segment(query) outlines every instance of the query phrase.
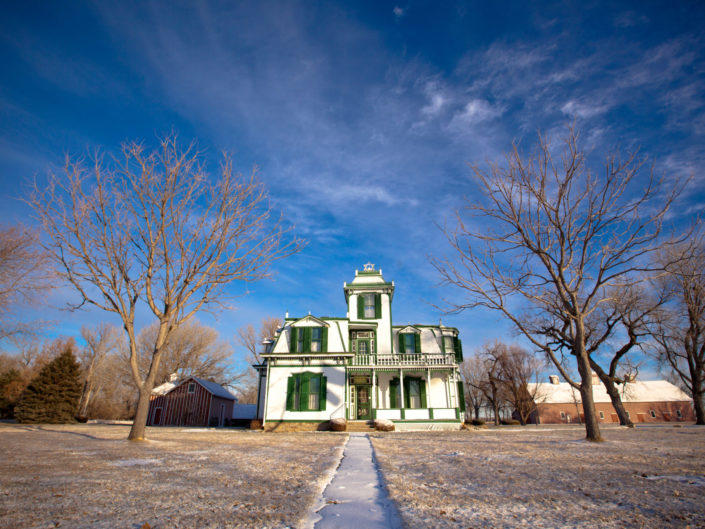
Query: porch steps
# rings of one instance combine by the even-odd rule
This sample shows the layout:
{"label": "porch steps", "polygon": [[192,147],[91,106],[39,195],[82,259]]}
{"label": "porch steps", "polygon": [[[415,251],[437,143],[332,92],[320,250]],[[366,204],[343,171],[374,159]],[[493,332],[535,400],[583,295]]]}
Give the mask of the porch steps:
{"label": "porch steps", "polygon": [[363,432],[368,433],[374,431],[374,425],[373,421],[348,421],[346,431],[351,432]]}

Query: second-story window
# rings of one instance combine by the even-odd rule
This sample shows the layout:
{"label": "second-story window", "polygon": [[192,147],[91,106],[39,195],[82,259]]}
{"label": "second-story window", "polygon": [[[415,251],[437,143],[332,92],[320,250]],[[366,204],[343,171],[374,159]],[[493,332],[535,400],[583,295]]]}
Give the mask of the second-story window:
{"label": "second-story window", "polygon": [[420,335],[413,333],[399,333],[399,350],[401,354],[409,354],[420,353]]}
{"label": "second-story window", "polygon": [[369,294],[364,294],[364,317],[370,319],[375,318],[375,294],[371,293],[367,293]]}
{"label": "second-story window", "polygon": [[311,352],[322,352],[322,329],[319,327],[315,327],[311,329]]}

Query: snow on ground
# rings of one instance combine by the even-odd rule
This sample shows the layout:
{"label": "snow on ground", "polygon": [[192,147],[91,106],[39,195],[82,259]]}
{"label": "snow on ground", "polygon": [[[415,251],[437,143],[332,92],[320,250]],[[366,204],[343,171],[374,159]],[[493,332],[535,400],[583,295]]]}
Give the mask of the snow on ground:
{"label": "snow on ground", "polygon": [[406,525],[412,528],[676,528],[705,528],[705,486],[705,429],[700,427],[680,428],[603,428],[604,443],[584,442],[584,430],[579,427],[568,429],[546,429],[528,427],[521,429],[523,435],[506,435],[507,429],[465,431],[373,434],[372,441],[392,499],[396,501]]}
{"label": "snow on ground", "polygon": [[337,465],[346,435],[325,433],[271,434],[239,430],[192,431],[173,428],[149,428],[147,442],[126,442],[129,427],[93,424],[32,426],[0,424],[0,528],[48,528],[63,527],[140,529],[147,522],[152,529],[169,528],[298,527],[323,487],[320,477]]}

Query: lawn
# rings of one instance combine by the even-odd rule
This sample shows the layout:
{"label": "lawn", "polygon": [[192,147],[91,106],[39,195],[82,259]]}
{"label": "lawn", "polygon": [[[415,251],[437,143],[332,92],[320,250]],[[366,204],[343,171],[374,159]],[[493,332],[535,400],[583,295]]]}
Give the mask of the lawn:
{"label": "lawn", "polygon": [[149,442],[126,442],[129,427],[106,425],[59,425],[29,426],[2,424],[0,428],[0,528],[141,528],[146,523],[152,528],[298,527],[338,462],[346,436],[342,434],[264,434],[259,432],[228,430],[189,430],[177,428],[148,428]]}
{"label": "lawn", "polygon": [[[347,435],[325,432],[295,433],[268,433],[221,429],[149,428],[149,442],[126,442],[128,426],[95,425],[31,426],[0,424],[0,528],[141,528],[148,524],[152,529],[249,527],[262,528],[304,527],[311,508],[338,463]],[[582,428],[510,428],[449,432],[374,433],[371,437],[390,494],[409,528],[567,528],[700,528],[705,526],[705,428],[604,428],[605,444],[586,443]]]}
{"label": "lawn", "polygon": [[409,528],[595,528],[705,528],[705,429],[700,427],[610,428],[603,429],[604,443],[586,443],[583,428],[559,429],[526,427],[452,432],[374,434],[372,442],[392,499],[396,501],[403,519]]}

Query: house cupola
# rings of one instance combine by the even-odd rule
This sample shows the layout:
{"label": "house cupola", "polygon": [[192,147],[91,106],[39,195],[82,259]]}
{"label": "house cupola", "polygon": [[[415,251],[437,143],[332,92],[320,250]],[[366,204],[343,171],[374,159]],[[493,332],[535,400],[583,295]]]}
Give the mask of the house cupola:
{"label": "house cupola", "polygon": [[394,283],[385,281],[380,270],[375,270],[374,264],[368,262],[361,271],[355,270],[355,277],[351,283],[344,283],[344,292],[348,308],[350,321],[378,320],[389,319],[391,314],[390,308],[394,290]]}

